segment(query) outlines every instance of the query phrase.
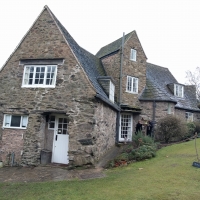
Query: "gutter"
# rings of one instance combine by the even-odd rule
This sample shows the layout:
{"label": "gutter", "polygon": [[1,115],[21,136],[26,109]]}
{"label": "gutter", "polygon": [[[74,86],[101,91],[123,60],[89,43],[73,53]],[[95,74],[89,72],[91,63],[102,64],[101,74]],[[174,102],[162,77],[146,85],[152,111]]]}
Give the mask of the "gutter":
{"label": "gutter", "polygon": [[98,98],[113,108],[118,111],[120,111],[120,107],[116,104],[113,103],[109,101],[101,95],[97,93],[95,96],[97,98]]}

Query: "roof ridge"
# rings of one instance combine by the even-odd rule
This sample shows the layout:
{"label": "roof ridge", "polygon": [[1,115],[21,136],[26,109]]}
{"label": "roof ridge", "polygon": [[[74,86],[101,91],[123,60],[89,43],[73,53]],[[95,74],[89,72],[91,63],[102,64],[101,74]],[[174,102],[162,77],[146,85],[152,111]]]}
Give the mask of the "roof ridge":
{"label": "roof ridge", "polygon": [[[107,55],[109,55],[109,54],[119,50],[121,48],[122,42],[121,43],[123,36],[106,45],[100,48],[100,49],[96,54],[97,57],[101,58]],[[130,32],[125,35],[124,38],[125,38],[124,43],[131,37],[128,37],[136,31],[134,30]]]}
{"label": "roof ridge", "polygon": [[147,62],[147,66],[149,64],[157,67],[164,68],[168,70],[170,70],[166,67],[162,67],[162,66],[151,63]]}

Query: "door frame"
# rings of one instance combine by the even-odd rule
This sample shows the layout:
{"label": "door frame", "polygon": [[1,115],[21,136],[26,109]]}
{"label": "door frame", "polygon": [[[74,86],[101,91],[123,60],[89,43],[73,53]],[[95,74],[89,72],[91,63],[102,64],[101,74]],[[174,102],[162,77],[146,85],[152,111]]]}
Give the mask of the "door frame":
{"label": "door frame", "polygon": [[[54,133],[53,140],[52,153],[52,157],[51,161],[52,163],[54,162],[55,150],[55,139],[58,128],[58,119],[61,118],[67,118],[67,117],[66,115],[56,114],[52,114],[52,116],[55,116],[55,120]],[[68,135],[68,140],[67,138],[68,145],[67,154],[66,154],[68,158],[67,163],[64,164],[68,164],[69,162],[68,152],[69,148],[69,135],[68,133],[65,135]],[[67,128],[68,130],[68,127]]]}

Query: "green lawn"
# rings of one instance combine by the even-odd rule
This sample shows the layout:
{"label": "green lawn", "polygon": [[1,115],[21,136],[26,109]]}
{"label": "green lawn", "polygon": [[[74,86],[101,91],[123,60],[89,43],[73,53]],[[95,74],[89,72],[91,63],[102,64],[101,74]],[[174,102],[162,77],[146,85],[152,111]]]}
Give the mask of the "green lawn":
{"label": "green lawn", "polygon": [[[10,184],[6,183],[4,184],[0,183],[0,199],[21,199],[19,200],[28,199],[28,200],[35,199],[39,199],[43,200],[46,199],[95,200],[129,200],[136,199],[147,200],[162,199],[160,200],[170,199],[191,200],[200,198],[200,168],[192,167],[193,161],[197,161],[194,145],[194,141],[184,143],[165,147],[158,151],[156,157],[150,160],[130,164],[129,166],[107,170],[106,174],[106,178],[82,181],[78,180],[57,182]],[[197,139],[197,146],[200,154],[200,139]]]}

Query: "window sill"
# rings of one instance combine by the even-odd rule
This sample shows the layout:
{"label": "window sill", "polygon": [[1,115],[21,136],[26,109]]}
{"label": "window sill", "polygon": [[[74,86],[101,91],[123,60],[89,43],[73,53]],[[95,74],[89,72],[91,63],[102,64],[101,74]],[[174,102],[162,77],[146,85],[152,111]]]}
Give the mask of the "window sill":
{"label": "window sill", "polygon": [[29,85],[25,86],[27,85],[22,85],[21,88],[55,88],[55,85],[53,86],[42,85],[38,86],[34,85]]}
{"label": "window sill", "polygon": [[130,61],[138,62],[136,61],[138,60],[134,60],[130,59]]}
{"label": "window sill", "polygon": [[128,91],[126,90],[127,93],[134,94],[138,94],[138,92],[134,92]]}
{"label": "window sill", "polygon": [[22,130],[20,129],[24,130],[28,128],[18,127],[6,127],[4,126],[1,128],[6,129],[19,129]]}

